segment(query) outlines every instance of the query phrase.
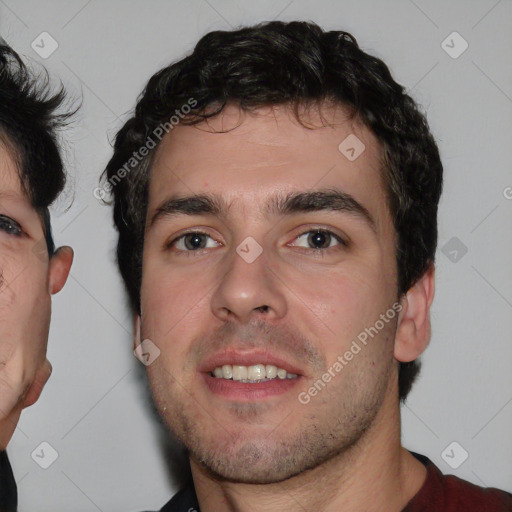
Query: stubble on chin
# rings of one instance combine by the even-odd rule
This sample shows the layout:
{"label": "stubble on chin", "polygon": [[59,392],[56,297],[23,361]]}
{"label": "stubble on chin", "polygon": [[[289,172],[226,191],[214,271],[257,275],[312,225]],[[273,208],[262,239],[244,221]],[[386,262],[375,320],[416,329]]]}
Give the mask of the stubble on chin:
{"label": "stubble on chin", "polygon": [[[190,456],[215,478],[239,483],[260,484],[278,483],[311,469],[345,452],[355,445],[370,428],[380,407],[382,400],[382,393],[376,393],[371,397],[367,397],[357,407],[354,403],[337,417],[320,418],[313,414],[303,417],[291,428],[289,424],[277,425],[271,429],[266,425],[261,425],[261,434],[244,438],[244,425],[251,425],[252,429],[257,428],[258,419],[262,417],[260,404],[233,405],[230,413],[225,416],[231,419],[231,424],[222,425],[205,411],[201,415],[187,410],[186,406],[176,407],[172,413],[168,408],[163,414],[164,420],[171,431],[186,447]],[[237,416],[241,428],[233,429]]]}
{"label": "stubble on chin", "polygon": [[390,381],[392,364],[375,365],[374,358],[388,356],[384,351],[344,368],[345,374],[323,391],[310,405],[291,404],[288,412],[283,410],[281,418],[270,404],[258,403],[238,403],[224,404],[225,411],[210,410],[212,404],[201,404],[198,398],[177,383],[169,374],[153,388],[156,403],[162,417],[168,428],[188,450],[190,457],[217,479],[243,483],[264,484],[281,482],[345,453],[355,446],[371,428],[377,415],[383,404]]}

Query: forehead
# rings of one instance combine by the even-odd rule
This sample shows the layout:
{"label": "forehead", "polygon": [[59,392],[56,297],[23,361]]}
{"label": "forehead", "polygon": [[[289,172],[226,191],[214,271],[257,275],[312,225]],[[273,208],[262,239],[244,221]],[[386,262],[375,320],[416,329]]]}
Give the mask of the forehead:
{"label": "forehead", "polygon": [[4,141],[0,138],[0,193],[16,196],[20,196],[20,199],[28,200],[22,186],[19,175],[17,165],[13,157],[13,150],[6,145]]}
{"label": "forehead", "polygon": [[22,185],[19,175],[17,165],[13,157],[12,150],[6,146],[4,142],[0,138],[0,208],[3,214],[13,215],[17,220],[22,222],[26,227],[40,225],[39,215],[33,206]]}
{"label": "forehead", "polygon": [[335,187],[348,193],[374,212],[377,220],[386,215],[385,200],[380,157],[381,153],[378,139],[356,118],[352,120],[344,109],[325,105],[300,112],[300,119],[305,126],[299,123],[289,108],[282,106],[259,108],[252,112],[245,112],[229,104],[218,116],[194,126],[178,125],[163,139],[154,158],[151,171],[149,217],[154,209],[171,194],[186,196],[203,193],[221,194],[236,210],[245,211],[249,208],[261,206],[269,196],[276,192],[307,191],[323,188]]}

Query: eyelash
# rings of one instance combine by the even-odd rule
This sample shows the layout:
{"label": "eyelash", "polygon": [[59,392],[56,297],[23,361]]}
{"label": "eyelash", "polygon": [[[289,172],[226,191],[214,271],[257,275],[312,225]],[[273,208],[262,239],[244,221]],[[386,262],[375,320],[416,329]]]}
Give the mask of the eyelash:
{"label": "eyelash", "polygon": [[[322,228],[314,228],[306,230],[295,237],[295,240],[309,233],[317,233],[328,234],[339,242],[340,246],[347,248],[350,245],[338,235],[330,230]],[[165,244],[165,249],[169,250],[179,241],[189,235],[203,235],[212,238],[208,233],[200,230],[195,230],[184,233]],[[300,248],[307,251],[312,251],[317,255],[323,256],[325,252],[334,249],[339,248],[339,246],[324,248]],[[202,248],[204,249],[190,250],[177,249],[179,252],[183,253],[188,257],[202,254],[203,252],[208,250],[210,248]]]}
{"label": "eyelash", "polygon": [[0,229],[10,235],[18,237],[22,235],[22,230],[20,225],[14,220],[4,215],[0,215]]}

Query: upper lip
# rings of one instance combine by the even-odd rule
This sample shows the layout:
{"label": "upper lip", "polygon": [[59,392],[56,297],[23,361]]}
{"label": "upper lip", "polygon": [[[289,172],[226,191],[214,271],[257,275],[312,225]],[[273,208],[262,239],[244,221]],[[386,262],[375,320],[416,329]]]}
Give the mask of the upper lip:
{"label": "upper lip", "polygon": [[303,371],[297,366],[284,357],[269,351],[261,350],[246,350],[234,348],[218,352],[206,358],[199,366],[199,371],[208,373],[213,371],[216,367],[220,367],[224,365],[234,365],[249,366],[259,364],[272,365],[285,370],[289,373],[298,375],[302,375]]}

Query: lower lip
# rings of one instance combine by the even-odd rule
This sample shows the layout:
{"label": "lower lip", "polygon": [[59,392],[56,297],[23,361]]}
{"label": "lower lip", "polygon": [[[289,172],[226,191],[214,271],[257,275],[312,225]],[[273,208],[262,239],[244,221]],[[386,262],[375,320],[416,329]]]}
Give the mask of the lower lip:
{"label": "lower lip", "polygon": [[213,377],[207,373],[203,373],[202,375],[207,386],[212,393],[228,398],[243,402],[249,402],[283,394],[289,391],[296,386],[301,377],[290,379],[281,379],[277,378],[265,382],[255,383],[246,383],[220,378]]}

